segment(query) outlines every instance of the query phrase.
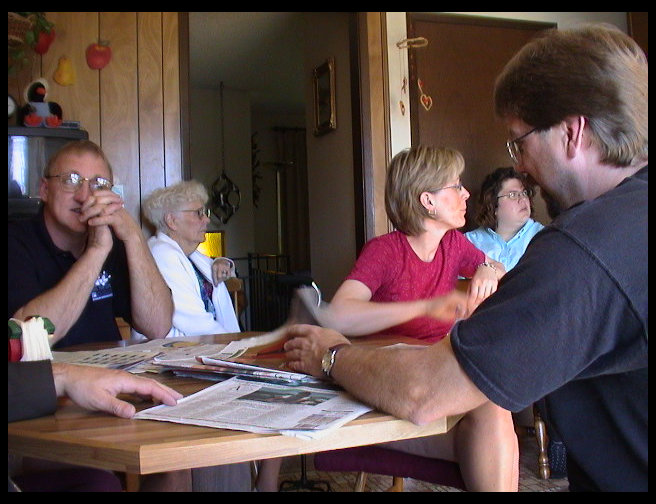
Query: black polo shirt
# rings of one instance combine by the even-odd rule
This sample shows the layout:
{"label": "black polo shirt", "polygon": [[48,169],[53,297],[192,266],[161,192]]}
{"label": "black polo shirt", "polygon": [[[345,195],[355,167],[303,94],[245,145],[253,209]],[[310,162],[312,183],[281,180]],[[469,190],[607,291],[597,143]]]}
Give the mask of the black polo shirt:
{"label": "black polo shirt", "polygon": [[[54,244],[46,228],[42,209],[34,218],[10,222],[8,226],[8,318],[12,317],[19,308],[40,294],[54,287],[68,272],[76,260],[71,253],[60,249]],[[104,264],[100,274],[92,291],[88,293],[88,301],[78,320],[71,328],[65,337],[53,345],[55,349],[82,343],[121,340],[120,334],[114,318],[119,316],[131,321],[129,279],[126,253],[122,242],[114,237],[114,245]]]}

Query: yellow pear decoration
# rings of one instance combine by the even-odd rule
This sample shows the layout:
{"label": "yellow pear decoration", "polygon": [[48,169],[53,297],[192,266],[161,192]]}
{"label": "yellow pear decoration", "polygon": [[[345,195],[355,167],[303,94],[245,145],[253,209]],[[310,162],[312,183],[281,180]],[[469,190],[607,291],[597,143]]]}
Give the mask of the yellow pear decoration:
{"label": "yellow pear decoration", "polygon": [[71,60],[67,56],[62,56],[59,60],[58,66],[53,76],[54,80],[59,84],[63,86],[68,86],[74,84],[76,78],[74,68]]}

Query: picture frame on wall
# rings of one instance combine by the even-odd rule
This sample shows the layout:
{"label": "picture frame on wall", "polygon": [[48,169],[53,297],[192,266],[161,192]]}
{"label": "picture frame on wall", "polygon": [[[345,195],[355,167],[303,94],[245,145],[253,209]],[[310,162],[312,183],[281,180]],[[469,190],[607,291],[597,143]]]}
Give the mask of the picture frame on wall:
{"label": "picture frame on wall", "polygon": [[320,136],[336,129],[335,84],[335,66],[334,57],[330,56],[325,62],[313,69],[314,104],[315,114],[315,121],[314,136]]}

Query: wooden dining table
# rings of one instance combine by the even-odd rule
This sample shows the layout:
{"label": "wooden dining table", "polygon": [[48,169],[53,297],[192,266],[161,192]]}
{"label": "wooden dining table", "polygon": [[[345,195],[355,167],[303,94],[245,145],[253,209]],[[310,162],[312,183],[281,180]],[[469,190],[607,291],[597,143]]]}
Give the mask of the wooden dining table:
{"label": "wooden dining table", "polygon": [[[140,475],[313,453],[329,450],[373,444],[445,433],[457,423],[462,416],[440,418],[426,425],[420,426],[379,411],[372,411],[317,439],[305,439],[278,434],[263,434],[234,430],[149,420],[122,419],[105,413],[84,410],[67,399],[60,399],[59,407],[53,415],[8,424],[8,451],[13,454]],[[167,372],[151,376],[187,395],[212,385],[212,381],[179,377]],[[384,337],[354,339],[354,344],[382,346],[401,342],[413,343],[404,339],[390,336]],[[226,343],[236,338],[252,336],[256,333],[231,334],[195,337],[201,342]],[[129,340],[103,345],[85,345],[74,347],[77,351],[130,345]],[[126,398],[140,410],[153,406],[151,402],[138,400],[131,396]]]}

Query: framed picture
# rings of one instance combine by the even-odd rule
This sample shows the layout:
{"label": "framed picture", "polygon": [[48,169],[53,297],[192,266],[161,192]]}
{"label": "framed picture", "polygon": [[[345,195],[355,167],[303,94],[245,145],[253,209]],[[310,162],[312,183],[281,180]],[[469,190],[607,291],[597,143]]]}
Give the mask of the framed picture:
{"label": "framed picture", "polygon": [[335,80],[334,57],[329,57],[325,62],[317,67],[313,71],[314,96],[315,118],[315,127],[314,132],[315,136],[319,136],[336,129],[335,87]]}

